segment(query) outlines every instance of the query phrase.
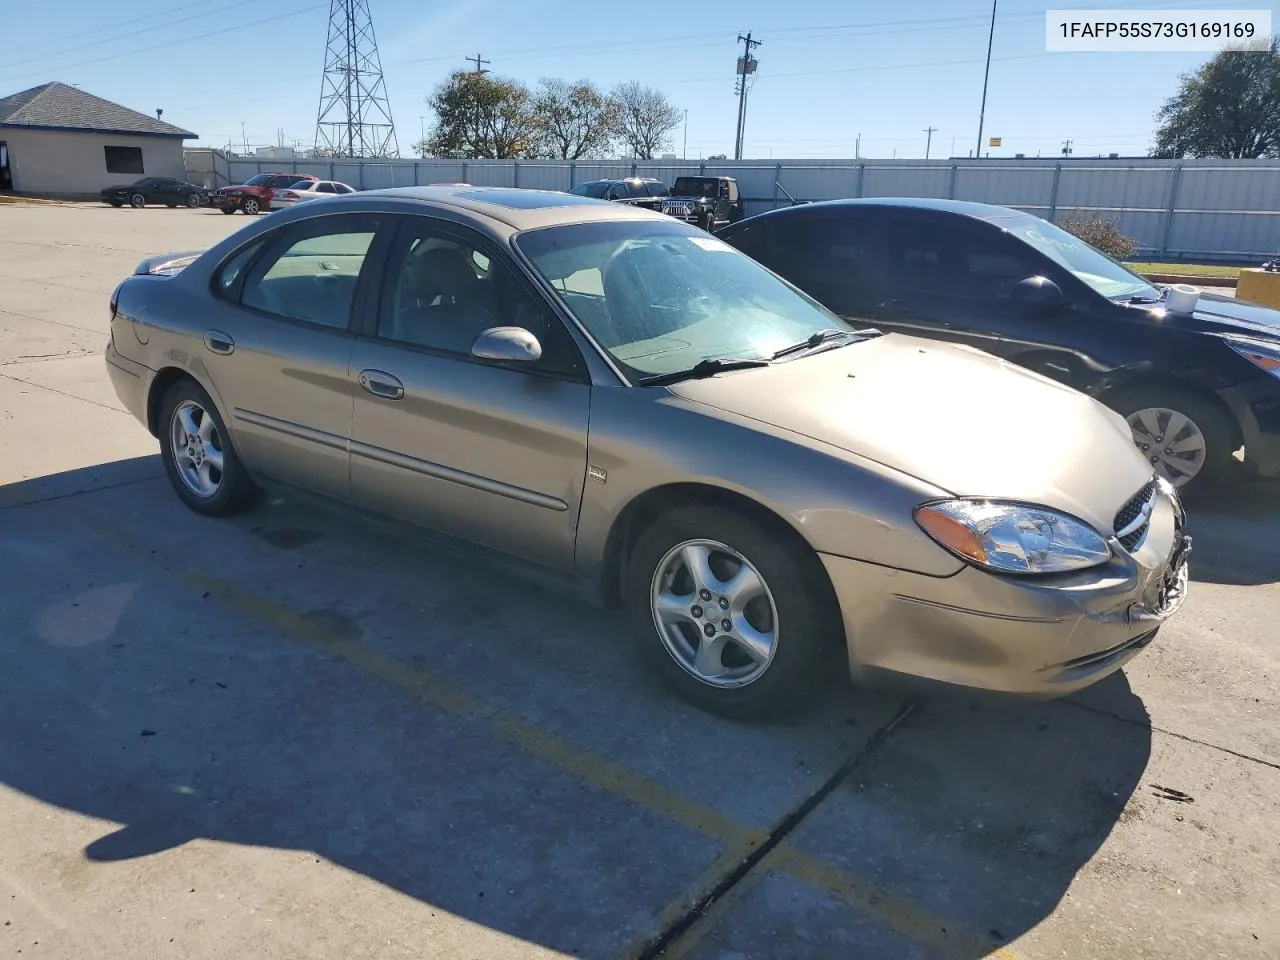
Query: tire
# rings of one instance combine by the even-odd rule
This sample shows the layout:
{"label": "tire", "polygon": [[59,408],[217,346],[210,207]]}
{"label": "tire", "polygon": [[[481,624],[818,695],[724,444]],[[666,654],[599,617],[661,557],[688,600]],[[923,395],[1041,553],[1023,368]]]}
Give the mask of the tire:
{"label": "tire", "polygon": [[228,215],[234,214],[236,208],[232,207],[222,207],[218,209],[220,209],[223,214]]}
{"label": "tire", "polygon": [[146,200],[145,196],[139,193],[136,193],[131,196],[130,201],[131,208],[140,209],[146,206]]}
{"label": "tire", "polygon": [[715,217],[714,212],[709,212],[704,218],[701,227],[705,232],[714,233],[715,227]]}
{"label": "tire", "polygon": [[243,199],[241,206],[242,211],[247,215],[256,215],[261,211],[261,206],[258,200],[254,197],[250,196]]}
{"label": "tire", "polygon": [[166,203],[166,207],[167,207],[171,209],[175,209],[178,205],[175,203]]}
{"label": "tire", "polygon": [[[643,658],[668,688],[706,711],[737,720],[759,720],[790,717],[815,701],[815,688],[823,677],[828,653],[843,636],[839,612],[826,587],[825,574],[815,555],[801,544],[779,536],[732,510],[710,505],[691,505],[671,509],[646,527],[628,557],[623,587],[626,607]],[[745,645],[731,640],[705,662],[723,672],[717,680],[701,677],[693,638],[701,650],[708,629],[721,638],[725,621],[731,623],[733,636],[746,636],[745,627],[754,630],[757,638],[771,637],[770,653],[747,657]],[[766,589],[744,605],[728,599],[734,592],[724,587],[720,576],[732,577],[733,567],[721,547],[746,560]],[[699,594],[688,577],[682,546],[709,553],[707,592]],[[660,596],[670,597],[668,629],[659,628]],[[726,617],[715,618],[727,604]]]}
{"label": "tire", "polygon": [[201,200],[199,194],[189,194],[186,200],[186,205],[188,208],[195,209],[201,207]]}
{"label": "tire", "polygon": [[123,208],[123,201],[110,201],[110,205],[115,208]]}
{"label": "tire", "polygon": [[[1221,486],[1231,476],[1236,445],[1236,431],[1229,417],[1212,401],[1194,392],[1178,388],[1141,387],[1118,396],[1109,404],[1130,422],[1135,442],[1156,470],[1172,482],[1184,498],[1194,498]],[[1197,460],[1191,456],[1196,446],[1196,432],[1202,443],[1204,455]],[[1185,417],[1185,426],[1174,422],[1169,414]],[[1178,432],[1171,438],[1165,433],[1172,424]],[[1161,450],[1157,443],[1171,444]]]}
{"label": "tire", "polygon": [[[208,516],[227,516],[241,511],[249,505],[255,491],[254,484],[235,453],[222,418],[206,391],[192,380],[183,379],[171,386],[162,399],[158,427],[162,458],[170,481],[181,500],[193,511]],[[201,443],[182,446],[181,435],[190,433],[182,422],[202,428],[196,433]],[[221,459],[221,471],[212,466],[215,460],[213,452]],[[201,473],[197,465],[211,464],[209,471]],[[197,489],[202,479],[210,481],[204,490]]]}

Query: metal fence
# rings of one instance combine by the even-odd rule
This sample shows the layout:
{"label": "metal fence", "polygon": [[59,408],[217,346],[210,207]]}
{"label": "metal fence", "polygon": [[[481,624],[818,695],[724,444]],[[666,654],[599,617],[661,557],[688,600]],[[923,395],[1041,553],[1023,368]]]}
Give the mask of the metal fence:
{"label": "metal fence", "polygon": [[1280,164],[1276,161],[1167,161],[1144,159],[885,160],[593,161],[395,160],[391,161],[319,160],[274,161],[232,158],[213,150],[188,150],[188,175],[211,187],[240,182],[260,172],[297,172],[342,181],[362,190],[458,181],[478,185],[564,190],[586,180],[632,176],[656,177],[669,183],[680,174],[728,175],[737,179],[748,215],[788,204],[787,194],[804,201],[862,197],[926,197],[968,200],[1014,207],[1057,222],[1076,216],[1101,216],[1115,221],[1123,233],[1133,238],[1141,256],[1173,260],[1254,261],[1280,252]]}

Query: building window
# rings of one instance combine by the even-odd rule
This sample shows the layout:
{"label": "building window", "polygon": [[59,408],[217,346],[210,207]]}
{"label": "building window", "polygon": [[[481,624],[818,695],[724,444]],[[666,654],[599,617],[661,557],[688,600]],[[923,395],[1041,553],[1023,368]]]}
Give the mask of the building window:
{"label": "building window", "polygon": [[113,174],[144,174],[143,155],[141,148],[137,147],[104,146],[105,158],[107,172]]}

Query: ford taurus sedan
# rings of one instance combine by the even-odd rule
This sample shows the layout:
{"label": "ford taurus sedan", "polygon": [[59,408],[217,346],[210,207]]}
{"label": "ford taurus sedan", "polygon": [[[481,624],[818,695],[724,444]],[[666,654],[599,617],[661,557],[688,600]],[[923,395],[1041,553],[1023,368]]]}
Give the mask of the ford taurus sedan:
{"label": "ford taurus sedan", "polygon": [[1133,446],[1125,419],[1078,391],[974,349],[853,327],[724,242],[664,215],[563,193],[475,187],[376,190],[294,208],[254,223],[203,253],[150,258],[113,293],[107,364],[119,397],[157,438],[174,491],[194,511],[217,516],[245,509],[259,486],[303,491],[520,559],[592,588],[605,604],[622,608],[638,647],[669,685],[704,708],[743,719],[775,714],[804,704],[836,652],[857,678],[886,674],[1038,697],[1068,694],[1118,669],[1148,643],[1186,597],[1188,540],[1178,495]]}

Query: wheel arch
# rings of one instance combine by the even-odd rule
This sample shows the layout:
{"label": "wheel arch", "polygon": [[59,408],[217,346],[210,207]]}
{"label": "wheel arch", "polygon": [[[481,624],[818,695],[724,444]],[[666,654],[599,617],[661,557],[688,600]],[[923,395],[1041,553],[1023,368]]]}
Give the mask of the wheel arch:
{"label": "wheel arch", "polygon": [[1238,449],[1244,442],[1243,428],[1237,416],[1216,391],[1189,377],[1153,369],[1133,370],[1126,375],[1107,382],[1094,395],[1096,399],[1111,408],[1120,398],[1134,391],[1152,389],[1164,389],[1188,393],[1213,406],[1230,426],[1232,433],[1232,450]]}
{"label": "wheel arch", "polygon": [[741,493],[701,482],[673,482],[649,489],[633,498],[617,515],[607,535],[601,564],[599,589],[606,606],[615,608],[621,604],[628,559],[640,530],[663,513],[679,507],[694,505],[716,506],[737,512],[812,557],[820,588],[831,602],[838,605],[834,588],[812,544],[794,525],[772,509]]}
{"label": "wheel arch", "polygon": [[148,391],[146,406],[147,427],[154,437],[159,437],[159,425],[160,408],[164,397],[174,384],[188,379],[206,392],[217,407],[231,442],[238,456],[241,449],[228,411],[224,410],[219,394],[211,385],[188,368],[170,365],[160,369],[152,379]]}

